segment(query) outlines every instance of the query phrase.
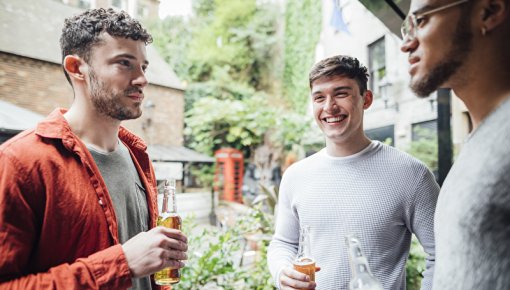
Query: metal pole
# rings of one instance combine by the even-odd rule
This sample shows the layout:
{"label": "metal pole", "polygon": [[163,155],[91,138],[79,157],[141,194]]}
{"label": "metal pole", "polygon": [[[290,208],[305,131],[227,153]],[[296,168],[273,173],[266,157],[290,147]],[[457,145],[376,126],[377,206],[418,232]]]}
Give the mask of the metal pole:
{"label": "metal pole", "polygon": [[450,119],[451,117],[451,98],[450,89],[439,89],[437,92],[437,106],[438,110],[437,114],[438,144],[438,182],[441,187],[452,165],[453,156],[452,143]]}

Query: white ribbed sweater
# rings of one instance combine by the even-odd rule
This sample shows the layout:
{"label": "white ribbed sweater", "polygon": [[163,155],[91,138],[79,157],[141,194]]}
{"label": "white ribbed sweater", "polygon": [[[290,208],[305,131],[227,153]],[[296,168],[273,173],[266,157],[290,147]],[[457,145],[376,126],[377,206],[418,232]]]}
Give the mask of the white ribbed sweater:
{"label": "white ribbed sweater", "polygon": [[428,255],[427,266],[422,284],[422,289],[431,289],[434,260],[434,246],[433,219],[439,188],[431,172],[420,162],[407,154],[373,140],[370,145],[359,153],[346,157],[332,157],[327,154],[325,149],[289,167],[283,177],[280,190],[275,233],[268,251],[268,262],[271,273],[275,279],[283,267],[288,266],[296,255],[300,225],[306,224],[311,226],[312,253],[318,266],[322,268],[316,275],[317,290],[337,290],[346,289],[350,278],[350,272],[347,251],[344,240],[345,235],[351,233],[356,234],[361,238],[363,249],[373,273],[386,289],[391,290],[405,289],[405,266],[409,251],[412,232],[417,236]]}

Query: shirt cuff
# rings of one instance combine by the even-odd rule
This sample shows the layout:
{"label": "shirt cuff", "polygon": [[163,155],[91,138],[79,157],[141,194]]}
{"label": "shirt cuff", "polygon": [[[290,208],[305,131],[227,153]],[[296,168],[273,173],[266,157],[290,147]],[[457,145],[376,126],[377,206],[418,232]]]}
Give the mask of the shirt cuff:
{"label": "shirt cuff", "polygon": [[92,266],[92,272],[95,278],[99,288],[111,289],[128,288],[132,286],[131,273],[121,245],[119,244],[93,254],[87,258]]}

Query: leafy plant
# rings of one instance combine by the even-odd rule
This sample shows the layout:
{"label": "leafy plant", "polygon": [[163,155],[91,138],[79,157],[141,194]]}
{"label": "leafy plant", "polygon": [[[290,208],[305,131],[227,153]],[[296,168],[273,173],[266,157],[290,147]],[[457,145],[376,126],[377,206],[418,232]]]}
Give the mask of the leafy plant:
{"label": "leafy plant", "polygon": [[183,228],[188,236],[188,254],[189,258],[186,265],[181,271],[181,282],[175,285],[174,289],[198,290],[203,289],[244,290],[274,290],[269,272],[266,265],[266,249],[269,242],[269,238],[263,239],[259,242],[258,258],[251,265],[240,265],[240,256],[246,244],[246,235],[257,233],[262,234],[272,231],[273,220],[267,215],[261,211],[259,206],[249,210],[248,214],[240,217],[236,222],[235,226],[225,229],[205,229],[197,234],[191,234],[190,230],[196,227],[192,217],[184,219]]}
{"label": "leafy plant", "polygon": [[437,157],[438,155],[437,136],[432,130],[419,127],[414,128],[414,132],[418,138],[418,140],[412,142],[407,152],[423,162],[424,162],[431,171],[434,171],[438,169],[438,161]]}
{"label": "leafy plant", "polygon": [[314,62],[315,52],[315,48],[319,40],[322,18],[321,1],[311,0],[287,0],[286,5],[285,24],[284,53],[283,88],[286,101],[294,111],[304,114],[306,112],[309,94],[308,75],[310,69]]}
{"label": "leafy plant", "polygon": [[181,271],[181,282],[175,285],[173,289],[178,289],[197,290],[202,289],[206,285],[214,283],[218,286],[228,286],[223,289],[235,289],[229,286],[233,284],[230,280],[232,279],[232,275],[235,271],[235,263],[232,253],[239,250],[240,245],[237,241],[237,235],[233,235],[231,231],[220,234],[217,229],[204,229],[199,235],[190,235],[189,230],[196,227],[192,218],[186,218],[183,223],[183,228],[188,236],[188,254],[189,256],[187,264]]}
{"label": "leafy plant", "polygon": [[[232,147],[243,151],[245,157],[249,157],[254,148],[262,144],[266,133],[271,130],[273,141],[288,147],[301,141],[305,131],[309,128],[308,119],[291,112],[286,112],[281,108],[274,107],[269,104],[265,95],[261,94],[239,100],[228,99],[222,100],[210,97],[205,97],[197,101],[191,110],[186,113],[186,120],[187,126],[185,130],[189,146],[203,153],[211,154],[216,150],[223,147]],[[283,114],[287,120],[282,120]]]}
{"label": "leafy plant", "polygon": [[215,164],[202,164],[194,166],[190,167],[191,175],[195,178],[196,178],[198,185],[204,187],[209,187],[209,188],[213,186],[214,178],[214,176]]}

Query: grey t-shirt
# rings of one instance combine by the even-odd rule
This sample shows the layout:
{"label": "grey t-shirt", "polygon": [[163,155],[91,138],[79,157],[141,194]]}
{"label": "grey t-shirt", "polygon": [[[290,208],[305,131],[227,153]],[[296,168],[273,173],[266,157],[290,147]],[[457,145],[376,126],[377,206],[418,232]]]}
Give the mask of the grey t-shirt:
{"label": "grey t-shirt", "polygon": [[[123,243],[142,231],[146,231],[150,228],[148,224],[149,220],[148,208],[145,191],[127,148],[121,141],[115,151],[107,153],[100,152],[89,146],[87,146],[99,169],[107,187],[114,206],[118,228],[119,242]],[[151,289],[150,277],[143,277],[145,278],[133,279],[133,285],[131,289],[141,290]]]}
{"label": "grey t-shirt", "polygon": [[488,116],[472,134],[466,143],[447,177],[439,196],[435,217],[436,257],[436,266],[433,284],[434,288],[439,290],[460,289],[467,290],[471,289],[486,290],[510,289],[510,97],[503,104]]}

